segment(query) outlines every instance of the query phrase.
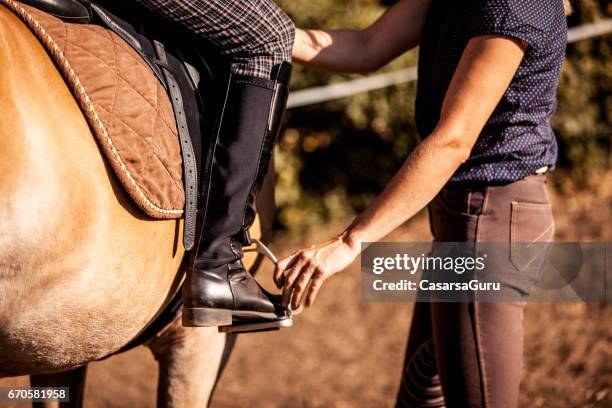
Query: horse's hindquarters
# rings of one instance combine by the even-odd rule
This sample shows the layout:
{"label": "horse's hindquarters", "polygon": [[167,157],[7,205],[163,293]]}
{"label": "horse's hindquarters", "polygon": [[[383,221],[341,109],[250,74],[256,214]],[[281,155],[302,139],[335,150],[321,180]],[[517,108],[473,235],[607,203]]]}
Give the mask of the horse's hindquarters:
{"label": "horse's hindquarters", "polygon": [[10,12],[0,5],[0,149],[0,290],[0,376],[49,371],[76,366],[114,351],[133,338],[158,311],[179,283],[174,280],[183,255],[180,223],[176,221],[149,221],[134,207],[105,165],[95,141],[73,97],[45,52],[30,31]]}

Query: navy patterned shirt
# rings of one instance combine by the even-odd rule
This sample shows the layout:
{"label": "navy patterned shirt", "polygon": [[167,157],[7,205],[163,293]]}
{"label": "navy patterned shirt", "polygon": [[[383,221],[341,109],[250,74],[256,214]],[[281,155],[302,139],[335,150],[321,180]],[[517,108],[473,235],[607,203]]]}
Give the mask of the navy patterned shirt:
{"label": "navy patterned shirt", "polygon": [[478,138],[469,158],[451,178],[451,184],[467,183],[490,184],[510,182],[520,179],[544,167],[553,168],[557,157],[557,143],[549,122],[556,109],[556,89],[564,57],[567,34],[567,27],[562,0],[433,0],[426,21],[419,51],[419,75],[416,104],[416,121],[420,136],[425,137],[433,131],[439,120],[442,104],[450,81],[468,41],[475,36],[490,35],[500,35],[518,39],[527,44],[524,57],[511,83]]}

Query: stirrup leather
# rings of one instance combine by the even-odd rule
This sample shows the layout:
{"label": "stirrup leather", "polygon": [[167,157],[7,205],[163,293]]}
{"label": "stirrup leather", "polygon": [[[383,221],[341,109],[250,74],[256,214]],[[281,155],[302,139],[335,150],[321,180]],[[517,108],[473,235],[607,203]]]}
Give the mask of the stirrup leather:
{"label": "stirrup leather", "polygon": [[268,247],[259,240],[251,238],[251,243],[248,247],[243,247],[243,252],[255,252],[269,259],[272,263],[276,264],[278,263],[278,259]]}

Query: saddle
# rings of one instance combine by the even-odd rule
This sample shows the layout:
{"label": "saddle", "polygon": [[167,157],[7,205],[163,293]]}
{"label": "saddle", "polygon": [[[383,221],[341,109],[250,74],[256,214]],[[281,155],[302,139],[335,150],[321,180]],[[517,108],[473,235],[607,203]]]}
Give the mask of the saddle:
{"label": "saddle", "polygon": [[185,33],[141,9],[116,9],[115,2],[109,2],[113,12],[91,0],[0,0],[24,21],[41,41],[64,76],[113,170],[132,199],[148,216],[160,219],[185,218],[183,242],[187,251],[194,246],[198,198],[198,191],[203,152],[210,138],[202,137],[213,133],[228,68],[224,60]]}

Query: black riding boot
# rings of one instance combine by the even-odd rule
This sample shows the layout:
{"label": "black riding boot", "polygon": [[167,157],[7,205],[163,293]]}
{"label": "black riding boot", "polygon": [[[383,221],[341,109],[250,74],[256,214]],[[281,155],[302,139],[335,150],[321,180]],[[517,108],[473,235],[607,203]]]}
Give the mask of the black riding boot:
{"label": "black riding boot", "polygon": [[242,263],[242,247],[251,243],[248,231],[255,219],[254,202],[268,168],[274,143],[288,96],[288,84],[291,68],[289,62],[277,66],[272,80],[234,75],[230,77],[229,85],[222,111],[217,138],[212,144],[203,174],[204,181],[202,202],[203,220],[198,244],[189,269],[183,293],[184,302],[182,320],[184,326],[224,326],[243,321],[283,320],[289,318],[289,312],[280,305],[280,296],[271,294],[262,289]]}

